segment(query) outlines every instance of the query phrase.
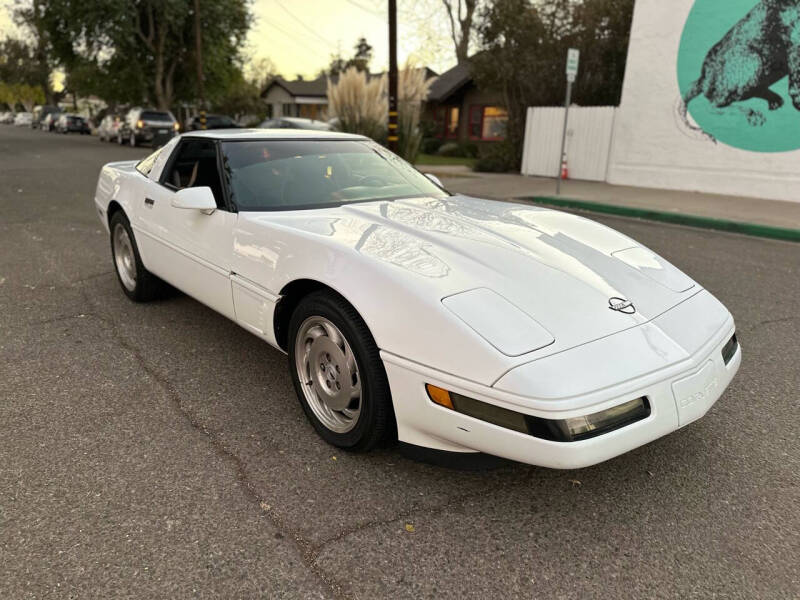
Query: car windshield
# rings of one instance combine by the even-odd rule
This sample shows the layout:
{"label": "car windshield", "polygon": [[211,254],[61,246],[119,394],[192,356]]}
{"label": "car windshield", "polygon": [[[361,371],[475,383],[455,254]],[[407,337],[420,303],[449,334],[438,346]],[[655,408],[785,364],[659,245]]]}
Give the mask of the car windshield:
{"label": "car windshield", "polygon": [[142,112],[140,117],[142,120],[164,122],[171,122],[172,119],[169,113],[163,112],[147,111]]}
{"label": "car windshield", "polygon": [[374,142],[355,140],[286,140],[276,141],[263,140],[259,141],[227,141],[222,144],[225,174],[233,201],[240,211],[288,210],[324,207],[371,200],[384,200],[423,196],[442,197],[450,195],[403,160]]}

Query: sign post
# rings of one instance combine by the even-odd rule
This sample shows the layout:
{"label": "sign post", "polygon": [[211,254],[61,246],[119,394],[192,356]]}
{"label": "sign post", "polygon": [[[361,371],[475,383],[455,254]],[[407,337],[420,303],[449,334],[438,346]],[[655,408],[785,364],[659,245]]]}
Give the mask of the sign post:
{"label": "sign post", "polygon": [[578,71],[580,54],[579,50],[572,48],[568,50],[566,67],[567,87],[565,102],[565,110],[563,130],[562,135],[561,148],[559,156],[556,194],[560,195],[561,182],[563,173],[562,169],[565,159],[565,149],[569,108],[571,102],[572,86],[575,81]]}

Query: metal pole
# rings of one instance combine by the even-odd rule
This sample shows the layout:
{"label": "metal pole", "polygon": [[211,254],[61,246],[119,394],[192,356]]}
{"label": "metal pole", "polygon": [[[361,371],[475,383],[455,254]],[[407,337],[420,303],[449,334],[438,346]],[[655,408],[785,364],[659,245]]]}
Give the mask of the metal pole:
{"label": "metal pole", "polygon": [[397,122],[398,112],[398,80],[397,57],[397,33],[396,0],[388,0],[389,22],[389,100],[388,123],[388,134],[387,138],[388,146],[391,151],[396,152],[398,148]]}
{"label": "metal pole", "polygon": [[206,129],[205,97],[204,92],[204,80],[202,52],[202,45],[201,24],[199,0],[194,0],[194,10],[196,54],[197,88],[200,105],[200,119],[201,129]]}
{"label": "metal pole", "polygon": [[559,156],[556,194],[560,195],[562,175],[562,166],[564,158],[568,121],[568,114],[571,101],[572,81],[567,81],[567,89],[565,103],[565,112],[564,121],[561,144],[561,150]]}

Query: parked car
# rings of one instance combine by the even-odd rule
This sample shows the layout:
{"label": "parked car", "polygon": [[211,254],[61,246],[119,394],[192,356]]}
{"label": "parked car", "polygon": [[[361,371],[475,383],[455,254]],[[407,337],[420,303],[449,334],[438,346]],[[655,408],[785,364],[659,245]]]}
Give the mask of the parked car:
{"label": "parked car", "polygon": [[[453,195],[394,154],[363,136],[315,131],[216,131],[187,133],[141,161],[113,162],[102,167],[94,197],[100,220],[110,235],[111,259],[123,292],[135,302],[154,299],[168,282],[288,354],[288,366],[299,401],[314,428],[328,443],[352,450],[368,450],[396,433],[401,442],[440,451],[489,453],[517,461],[556,468],[578,468],[604,461],[669,433],[703,416],[720,397],[739,369],[742,356],[732,315],[711,293],[660,256],[625,235],[583,217],[542,207]],[[204,348],[212,356],[223,348]]]}
{"label": "parked car", "polygon": [[32,122],[33,118],[33,114],[30,112],[18,112],[15,117],[13,123],[16,126],[30,126]]}
{"label": "parked car", "polygon": [[115,114],[107,114],[101,121],[97,129],[98,135],[100,141],[108,141],[117,140],[117,135],[121,122],[120,116]]}
{"label": "parked car", "polygon": [[62,113],[58,112],[49,112],[44,118],[41,122],[39,126],[41,130],[51,132],[56,131],[56,123],[61,116]]}
{"label": "parked car", "polygon": [[34,108],[32,116],[31,127],[35,129],[40,127],[43,120],[51,113],[61,113],[61,109],[57,106],[51,105],[41,105]]}
{"label": "parked car", "polygon": [[13,124],[15,116],[15,113],[12,111],[8,111],[1,114],[0,117],[0,123],[5,124]]}
{"label": "parked car", "polygon": [[[234,121],[231,117],[225,115],[209,114],[206,117],[206,124],[205,129],[241,128],[241,126]],[[200,116],[196,115],[187,121],[186,127],[186,131],[203,130]]]}
{"label": "parked car", "polygon": [[64,113],[59,116],[55,126],[57,132],[65,134],[74,132],[86,135],[90,134],[91,132],[88,122],[83,117],[74,114]]}
{"label": "parked car", "polygon": [[324,131],[332,131],[333,127],[329,123],[305,118],[285,117],[270,119],[266,120],[259,125],[259,128],[266,129],[298,129]]}
{"label": "parked car", "polygon": [[179,124],[171,112],[152,109],[133,108],[129,111],[121,122],[117,132],[117,140],[120,145],[127,143],[133,147],[142,144],[149,144],[155,147],[163,145],[176,135],[179,130]]}

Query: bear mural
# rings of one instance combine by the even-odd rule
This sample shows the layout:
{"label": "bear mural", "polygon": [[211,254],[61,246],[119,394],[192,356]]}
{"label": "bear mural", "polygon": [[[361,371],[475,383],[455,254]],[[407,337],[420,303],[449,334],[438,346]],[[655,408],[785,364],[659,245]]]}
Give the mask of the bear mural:
{"label": "bear mural", "polygon": [[765,152],[791,151],[800,147],[800,0],[696,0],[684,29],[678,61],[678,73],[681,92],[681,117],[690,129],[700,131],[707,137],[742,149]]}

